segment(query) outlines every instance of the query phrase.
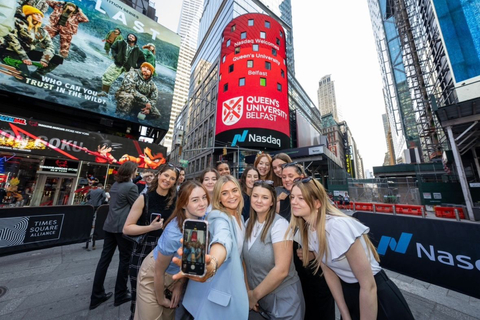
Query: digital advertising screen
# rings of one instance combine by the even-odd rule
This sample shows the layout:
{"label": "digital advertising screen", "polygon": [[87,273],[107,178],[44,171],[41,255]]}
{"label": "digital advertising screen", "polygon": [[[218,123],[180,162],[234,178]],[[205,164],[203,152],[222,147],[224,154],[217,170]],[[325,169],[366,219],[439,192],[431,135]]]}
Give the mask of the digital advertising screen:
{"label": "digital advertising screen", "polygon": [[478,1],[460,0],[433,0],[433,3],[450,63],[453,70],[454,78],[457,84],[480,76],[480,7]]}
{"label": "digital advertising screen", "polygon": [[282,149],[290,147],[290,129],[288,99],[288,88],[286,58],[285,32],[281,25],[269,16],[261,14],[246,14],[236,18],[230,22],[224,30],[221,54],[216,126],[216,140],[222,141],[232,146],[253,147],[259,147],[267,149]]}
{"label": "digital advertising screen", "polygon": [[[159,129],[168,130],[180,44],[180,36],[118,0],[72,0],[68,2],[50,0],[28,1],[0,0],[0,44],[0,90],[27,96],[65,106],[137,123]],[[34,5],[21,5],[27,3]]]}

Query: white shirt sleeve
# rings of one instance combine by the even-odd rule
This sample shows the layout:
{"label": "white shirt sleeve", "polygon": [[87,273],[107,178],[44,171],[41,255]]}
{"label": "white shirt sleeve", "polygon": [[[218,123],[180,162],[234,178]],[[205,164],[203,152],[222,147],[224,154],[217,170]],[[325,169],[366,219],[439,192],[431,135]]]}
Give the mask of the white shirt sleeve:
{"label": "white shirt sleeve", "polygon": [[271,235],[272,243],[275,243],[287,240],[293,240],[293,235],[292,237],[291,232],[285,239],[285,235],[288,229],[289,225],[288,221],[286,219],[282,218],[277,220],[274,224],[271,229]]}

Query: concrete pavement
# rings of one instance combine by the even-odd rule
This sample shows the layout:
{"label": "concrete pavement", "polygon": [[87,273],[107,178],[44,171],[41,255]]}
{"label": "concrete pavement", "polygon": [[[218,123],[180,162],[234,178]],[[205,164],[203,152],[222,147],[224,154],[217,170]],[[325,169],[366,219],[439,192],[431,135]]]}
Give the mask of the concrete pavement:
{"label": "concrete pavement", "polygon": [[[31,320],[44,320],[63,319],[67,320],[94,319],[100,319],[107,320],[112,319],[127,320],[129,316],[129,302],[117,307],[113,307],[113,298],[91,312],[88,308],[95,269],[100,256],[104,241],[97,241],[96,250],[88,251],[84,249],[82,244],[76,244],[0,257],[0,320],[14,320],[18,319]],[[480,300],[387,270],[388,274],[402,291],[417,320],[445,320],[450,319],[469,320],[480,319]],[[105,285],[107,291],[113,291],[118,263],[118,253],[115,254],[107,274]],[[2,295],[2,287],[6,288],[6,292]]]}

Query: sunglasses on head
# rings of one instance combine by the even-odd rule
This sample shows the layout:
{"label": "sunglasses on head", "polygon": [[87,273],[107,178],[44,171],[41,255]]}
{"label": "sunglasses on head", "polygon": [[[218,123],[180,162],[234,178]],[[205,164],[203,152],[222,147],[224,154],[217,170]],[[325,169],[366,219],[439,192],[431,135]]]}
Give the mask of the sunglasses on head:
{"label": "sunglasses on head", "polygon": [[[311,181],[312,181],[316,180],[312,177],[307,177],[305,178],[297,178],[292,181],[295,183],[299,182],[303,183],[307,183]],[[319,191],[320,189],[316,183],[314,181],[313,183],[317,188]]]}
{"label": "sunglasses on head", "polygon": [[176,166],[170,163],[166,163],[167,166],[171,168],[177,172],[180,172],[179,168]]}
{"label": "sunglasses on head", "polygon": [[289,163],[285,163],[281,165],[282,169],[286,168],[287,167],[293,167],[291,166],[299,167],[299,166],[298,162],[291,162]]}
{"label": "sunglasses on head", "polygon": [[265,184],[272,186],[274,185],[274,182],[271,180],[259,180],[255,181],[253,185],[255,186],[259,186]]}

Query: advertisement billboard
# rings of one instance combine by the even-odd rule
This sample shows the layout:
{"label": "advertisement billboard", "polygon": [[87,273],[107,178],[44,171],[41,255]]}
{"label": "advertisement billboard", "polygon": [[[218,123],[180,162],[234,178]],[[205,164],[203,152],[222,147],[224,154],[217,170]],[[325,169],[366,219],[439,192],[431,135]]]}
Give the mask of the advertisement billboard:
{"label": "advertisement billboard", "polygon": [[219,92],[218,97],[216,127],[216,140],[222,141],[232,146],[257,147],[269,149],[282,149],[290,147],[290,135],[285,35],[284,30],[280,24],[269,16],[261,14],[245,14],[231,21],[224,30],[221,52]]}
{"label": "advertisement billboard", "polygon": [[166,161],[166,148],[158,145],[143,143],[138,141],[111,135],[96,133],[36,120],[21,118],[0,113],[0,151],[6,151],[12,153],[26,153],[34,155],[63,159],[52,162],[46,162],[42,171],[46,171],[70,173],[75,173],[77,169],[70,160],[80,160],[107,164],[121,164],[127,161],[136,162],[140,168],[146,168],[155,169]]}
{"label": "advertisement billboard", "polygon": [[457,0],[433,0],[433,4],[435,8],[436,15],[438,19],[444,43],[456,83],[467,81],[471,79],[480,77],[480,13],[477,1]]}
{"label": "advertisement billboard", "polygon": [[[66,106],[138,123],[142,125],[168,130],[180,43],[180,36],[171,31],[118,0],[73,0],[69,2],[49,0],[27,1],[0,0],[0,7],[16,5],[14,17],[0,17],[0,25],[5,26],[0,31],[0,79],[0,90],[27,96]],[[22,2],[32,4],[37,7],[17,5]]]}

